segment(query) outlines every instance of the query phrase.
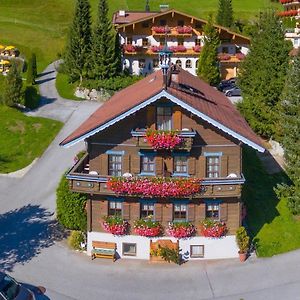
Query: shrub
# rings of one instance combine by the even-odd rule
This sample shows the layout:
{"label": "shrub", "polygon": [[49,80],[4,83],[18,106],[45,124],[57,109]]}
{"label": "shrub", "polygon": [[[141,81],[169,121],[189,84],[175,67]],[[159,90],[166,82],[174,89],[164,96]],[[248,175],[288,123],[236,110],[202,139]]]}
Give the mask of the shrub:
{"label": "shrub", "polygon": [[87,200],[87,196],[83,194],[72,192],[69,189],[68,181],[64,174],[56,191],[57,199],[56,201],[57,205],[57,219],[65,228],[73,230],[80,230],[85,231],[87,222],[85,209],[85,205]]}
{"label": "shrub", "polygon": [[180,264],[180,251],[166,247],[163,247],[159,245],[157,249],[155,250],[151,250],[151,253],[149,253],[153,256],[158,256],[162,257],[165,261],[170,262],[168,263],[173,262],[177,264]]}
{"label": "shrub", "polygon": [[34,109],[38,107],[39,105],[40,100],[40,96],[36,87],[32,86],[27,86],[25,90],[24,96],[24,100],[25,100],[24,104],[27,108]]}
{"label": "shrub", "polygon": [[73,230],[68,238],[68,245],[73,249],[77,250],[81,250],[81,243],[83,243],[85,239],[84,238],[84,233],[81,231]]}
{"label": "shrub", "polygon": [[249,245],[250,239],[245,228],[246,227],[240,226],[236,232],[236,241],[239,248],[239,252],[242,253],[247,253],[247,252],[249,249]]}

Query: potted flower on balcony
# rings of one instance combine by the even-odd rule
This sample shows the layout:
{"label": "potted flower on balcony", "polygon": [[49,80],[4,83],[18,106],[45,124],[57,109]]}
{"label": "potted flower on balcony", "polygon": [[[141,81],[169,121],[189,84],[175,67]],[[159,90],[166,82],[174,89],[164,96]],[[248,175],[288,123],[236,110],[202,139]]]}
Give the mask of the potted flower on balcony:
{"label": "potted flower on balcony", "polygon": [[236,53],[236,58],[240,60],[244,60],[245,58],[245,54],[241,53]]}
{"label": "potted flower on balcony", "polygon": [[215,238],[219,238],[225,235],[227,231],[226,223],[218,221],[209,219],[204,219],[200,224],[200,233],[205,237]]}
{"label": "potted flower on balcony", "polygon": [[249,245],[250,239],[245,228],[246,227],[240,226],[236,232],[236,241],[239,248],[239,257],[241,262],[243,262],[246,260],[248,251],[249,249]]}
{"label": "potted flower on balcony", "polygon": [[183,141],[183,139],[179,136],[177,131],[172,131],[154,130],[148,129],[146,132],[146,136],[145,138],[147,142],[152,148],[156,150],[163,149],[171,150],[180,145]]}
{"label": "potted flower on balcony", "polygon": [[170,31],[170,28],[166,26],[156,26],[152,27],[152,30],[156,33],[162,34],[167,33],[171,32]]}
{"label": "potted flower on balcony", "polygon": [[156,237],[161,235],[163,230],[163,229],[160,223],[152,220],[152,216],[149,216],[145,219],[140,219],[135,221],[134,224],[134,232],[139,235],[141,236],[150,237]]}
{"label": "potted flower on balcony", "polygon": [[176,29],[179,34],[191,34],[192,32],[192,27],[190,26],[177,26]]}
{"label": "potted flower on balcony", "polygon": [[218,56],[218,60],[222,61],[226,61],[230,60],[231,56],[230,54],[226,53],[219,53]]}
{"label": "potted flower on balcony", "polygon": [[126,44],[125,46],[124,44],[124,50],[129,53],[133,53],[136,52],[136,47],[130,44]]}
{"label": "potted flower on balcony", "polygon": [[201,52],[202,47],[199,45],[197,45],[193,47],[194,52],[198,52],[197,53]]}
{"label": "potted flower on balcony", "polygon": [[195,226],[189,222],[170,222],[166,231],[168,235],[179,239],[184,238],[188,238],[194,235],[196,231]]}
{"label": "potted flower on balcony", "polygon": [[104,230],[114,235],[123,235],[127,234],[129,227],[129,223],[122,218],[118,216],[104,216],[103,219],[102,226]]}

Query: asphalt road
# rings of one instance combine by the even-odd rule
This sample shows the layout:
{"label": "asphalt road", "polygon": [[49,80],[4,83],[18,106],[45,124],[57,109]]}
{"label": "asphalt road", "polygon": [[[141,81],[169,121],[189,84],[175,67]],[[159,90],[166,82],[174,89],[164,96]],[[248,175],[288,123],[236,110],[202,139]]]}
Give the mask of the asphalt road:
{"label": "asphalt road", "polygon": [[273,299],[300,300],[300,251],[295,251],[267,259],[250,258],[244,265],[237,260],[189,262],[181,266],[169,264],[150,264],[144,261],[122,260],[113,263],[109,260],[96,259],[92,261],[85,254],[69,250],[65,240],[55,221],[55,189],[63,172],[72,165],[74,155],[84,147],[82,143],[65,150],[57,145],[93,111],[98,107],[99,103],[67,101],[58,97],[54,85],[55,72],[52,64],[44,71],[45,75],[41,77],[41,93],[44,97],[43,106],[31,114],[51,117],[63,121],[65,126],[43,155],[22,178],[0,177],[1,202],[0,211],[0,268],[8,272],[18,280],[35,285],[42,285],[47,288],[46,297],[55,300],[68,300],[72,299],[85,300],[108,299],[112,300],[171,299],[242,299],[246,300]]}

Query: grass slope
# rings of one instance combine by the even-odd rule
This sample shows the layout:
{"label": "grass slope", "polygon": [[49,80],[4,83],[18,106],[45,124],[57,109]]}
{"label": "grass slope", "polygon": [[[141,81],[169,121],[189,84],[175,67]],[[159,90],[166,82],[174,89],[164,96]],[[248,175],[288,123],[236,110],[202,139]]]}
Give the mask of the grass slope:
{"label": "grass slope", "polygon": [[62,126],[60,122],[43,118],[29,117],[26,116],[22,113],[14,109],[3,106],[0,106],[0,118],[1,122],[0,131],[0,173],[7,173],[15,171],[25,167],[30,164],[33,160],[41,155],[60,130]]}
{"label": "grass slope", "polygon": [[[35,0],[1,0],[0,5],[0,44],[12,44],[18,47],[23,54],[27,55],[32,51],[37,54],[39,72],[42,71],[49,63],[57,58],[57,54],[63,51],[68,28],[73,14],[75,0],[49,0],[45,1]],[[151,0],[151,10],[158,10],[161,3],[169,4],[170,8],[174,8],[198,17],[206,18],[210,12],[216,12],[218,4],[218,0],[170,0],[166,1],[156,0]],[[256,16],[260,10],[271,7],[280,7],[280,4],[271,4],[270,0],[232,0],[236,18],[252,18]],[[111,12],[121,9],[132,10],[143,10],[146,2],[142,0],[108,0]],[[92,7],[93,18],[95,17],[98,0],[90,0]]]}
{"label": "grass slope", "polygon": [[296,249],[300,247],[300,221],[295,219],[288,209],[285,200],[278,201],[273,188],[278,183],[287,182],[288,179],[284,173],[280,173],[273,175],[268,175],[265,171],[260,161],[256,155],[255,151],[248,148],[244,148],[243,157],[244,173],[247,181],[243,190],[243,198],[246,203],[248,213],[247,218],[249,229],[257,245],[257,249],[258,255],[264,257],[286,252]]}

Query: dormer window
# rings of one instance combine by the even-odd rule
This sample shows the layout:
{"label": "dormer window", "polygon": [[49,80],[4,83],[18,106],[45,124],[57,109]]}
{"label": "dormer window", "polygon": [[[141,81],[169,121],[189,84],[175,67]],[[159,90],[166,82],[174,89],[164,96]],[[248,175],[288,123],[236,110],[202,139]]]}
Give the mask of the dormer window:
{"label": "dormer window", "polygon": [[171,130],[172,128],[172,107],[170,106],[161,106],[157,107],[157,129],[160,130]]}
{"label": "dormer window", "polygon": [[166,20],[165,19],[161,19],[159,22],[160,24],[160,26],[166,26],[167,24]]}
{"label": "dormer window", "polygon": [[127,37],[126,42],[127,45],[132,45],[132,37]]}

